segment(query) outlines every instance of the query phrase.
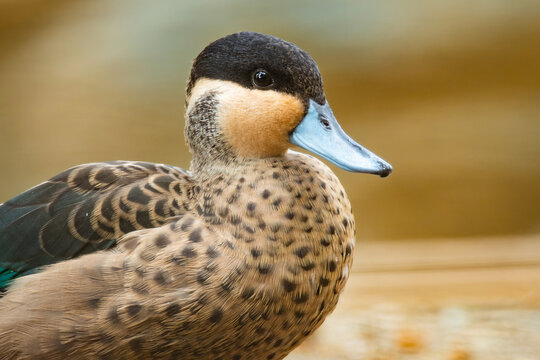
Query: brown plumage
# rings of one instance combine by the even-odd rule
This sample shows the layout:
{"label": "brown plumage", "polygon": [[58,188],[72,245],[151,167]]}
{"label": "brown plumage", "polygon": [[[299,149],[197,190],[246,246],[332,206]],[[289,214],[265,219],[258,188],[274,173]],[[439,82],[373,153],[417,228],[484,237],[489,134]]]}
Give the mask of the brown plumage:
{"label": "brown plumage", "polygon": [[[281,359],[317,328],[334,308],[349,274],[354,246],[354,220],[345,191],[330,169],[314,157],[287,150],[289,135],[307,113],[308,99],[324,96],[309,90],[321,78],[303,79],[305,91],[277,87],[269,90],[250,88],[236,80],[206,72],[196,66],[190,84],[186,121],[186,135],[194,156],[191,172],[160,164],[121,162],[83,165],[67,171],[34,189],[33,198],[40,197],[44,215],[36,217],[36,230],[20,239],[11,238],[12,248],[24,253],[24,245],[34,251],[27,259],[14,259],[12,268],[24,273],[34,260],[34,266],[56,263],[15,281],[0,302],[0,359],[63,359],[69,357],[80,359]],[[233,41],[267,41],[290,52],[291,44],[258,33],[232,34]],[[10,212],[30,206],[30,195],[23,195],[3,205]],[[256,102],[249,108],[249,91],[263,98],[267,93],[273,100]],[[309,56],[294,46],[295,52],[283,61],[294,62]],[[244,126],[249,137],[229,136],[231,127]],[[239,95],[244,97],[242,111],[233,111]],[[11,222],[5,221],[3,234],[13,234]],[[0,256],[0,266],[7,267],[10,263]],[[259,130],[261,139],[254,139],[254,126]],[[258,146],[245,146],[244,142],[257,142]],[[255,68],[278,66],[265,63]],[[290,104],[281,109],[277,104]],[[388,169],[378,173],[386,176]]]}

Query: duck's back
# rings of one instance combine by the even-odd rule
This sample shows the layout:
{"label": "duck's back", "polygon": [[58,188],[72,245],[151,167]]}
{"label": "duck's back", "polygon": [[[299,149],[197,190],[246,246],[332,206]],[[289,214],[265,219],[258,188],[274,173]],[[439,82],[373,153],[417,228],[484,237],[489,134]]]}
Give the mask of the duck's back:
{"label": "duck's back", "polygon": [[167,165],[138,162],[116,161],[112,162],[81,165],[68,170],[0,205],[0,289],[5,289],[12,279],[38,271],[39,267],[115,246],[117,239],[125,234],[139,229],[156,227],[165,223],[172,217],[185,213],[189,208],[189,192],[191,181],[188,173],[181,169]]}

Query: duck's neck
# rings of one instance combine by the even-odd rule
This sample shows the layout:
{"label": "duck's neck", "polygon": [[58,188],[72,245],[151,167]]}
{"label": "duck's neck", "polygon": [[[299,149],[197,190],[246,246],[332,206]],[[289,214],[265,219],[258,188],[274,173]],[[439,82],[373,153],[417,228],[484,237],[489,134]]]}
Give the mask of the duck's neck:
{"label": "duck's neck", "polygon": [[234,178],[239,172],[248,172],[253,168],[265,163],[267,159],[242,159],[232,156],[208,156],[208,154],[200,155],[194,153],[190,166],[190,169],[194,177],[201,182],[205,182],[217,177]]}

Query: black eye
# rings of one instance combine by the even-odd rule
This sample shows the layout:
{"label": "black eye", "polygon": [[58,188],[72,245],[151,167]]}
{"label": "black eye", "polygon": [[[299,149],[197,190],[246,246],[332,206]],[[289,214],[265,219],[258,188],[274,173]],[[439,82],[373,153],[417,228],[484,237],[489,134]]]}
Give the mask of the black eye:
{"label": "black eye", "polygon": [[252,78],[252,82],[255,86],[255,87],[263,89],[273,85],[273,80],[270,74],[265,70],[257,70],[253,73]]}

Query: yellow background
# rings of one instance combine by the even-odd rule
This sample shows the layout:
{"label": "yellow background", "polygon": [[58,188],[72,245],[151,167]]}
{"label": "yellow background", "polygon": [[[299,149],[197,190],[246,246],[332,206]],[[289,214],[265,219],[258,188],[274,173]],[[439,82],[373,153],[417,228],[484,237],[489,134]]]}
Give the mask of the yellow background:
{"label": "yellow background", "polygon": [[227,34],[245,29],[273,34],[296,43],[315,57],[324,78],[327,97],[344,129],[355,139],[391,163],[396,171],[387,179],[349,173],[336,169],[353,203],[360,239],[403,239],[540,233],[540,3],[536,1],[310,1],[251,2],[247,1],[60,1],[2,1],[0,8],[0,202],[7,199],[69,167],[81,163],[122,159],[161,162],[188,167],[190,157],[183,139],[184,89],[191,61],[208,42]]}

